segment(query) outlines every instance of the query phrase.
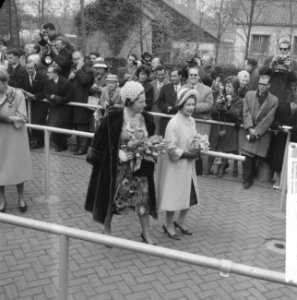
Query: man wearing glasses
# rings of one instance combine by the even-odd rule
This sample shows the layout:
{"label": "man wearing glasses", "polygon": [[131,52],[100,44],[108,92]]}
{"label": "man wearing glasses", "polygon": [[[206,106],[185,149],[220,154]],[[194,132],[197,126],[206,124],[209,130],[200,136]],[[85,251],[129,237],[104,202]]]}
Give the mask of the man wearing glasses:
{"label": "man wearing glasses", "polygon": [[295,73],[292,68],[294,63],[297,64],[292,59],[290,55],[290,41],[284,40],[279,43],[279,47],[278,52],[275,56],[267,58],[263,66],[259,71],[260,74],[269,73],[271,74],[271,87],[270,92],[278,98],[279,104],[285,103],[289,95],[296,87],[297,78]]}
{"label": "man wearing glasses", "polygon": [[246,137],[243,139],[241,147],[241,153],[245,156],[245,160],[243,163],[243,180],[244,188],[246,189],[250,188],[257,173],[257,165],[259,158],[266,158],[270,142],[271,132],[268,130],[273,122],[275,113],[278,103],[277,98],[269,92],[271,85],[271,79],[270,75],[262,74],[259,79],[257,91],[248,91],[243,101],[243,121]]}

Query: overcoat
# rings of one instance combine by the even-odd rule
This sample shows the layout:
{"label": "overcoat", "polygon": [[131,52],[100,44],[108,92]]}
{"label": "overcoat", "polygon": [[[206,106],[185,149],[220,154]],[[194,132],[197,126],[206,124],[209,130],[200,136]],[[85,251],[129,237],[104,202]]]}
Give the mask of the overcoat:
{"label": "overcoat", "polygon": [[269,129],[274,119],[275,113],[278,103],[278,101],[276,97],[269,92],[261,107],[257,95],[257,91],[248,91],[243,101],[243,123],[245,131],[242,131],[248,136],[248,128],[253,127],[256,131],[259,138],[253,142],[249,142],[246,137],[243,138],[241,148],[243,154],[249,154],[256,155],[262,157],[266,157],[270,142],[271,136],[271,132],[267,130]]}
{"label": "overcoat", "polygon": [[[73,97],[72,101],[82,103],[87,103],[88,101],[89,91],[94,82],[94,77],[92,69],[85,64],[84,64],[82,68],[76,72],[75,77],[70,81],[72,84],[72,93]],[[89,123],[91,118],[92,111],[90,109],[81,107],[73,107],[73,123],[77,124],[78,123]]]}
{"label": "overcoat", "polygon": [[[96,131],[87,155],[87,161],[93,165],[92,173],[90,178],[85,205],[85,209],[93,214],[93,219],[103,224],[106,218],[112,214],[112,206],[115,193],[115,187],[118,163],[118,155],[120,143],[120,139],[124,120],[123,113],[123,109],[118,107],[110,107],[107,112],[101,124]],[[156,200],[154,180],[153,176],[154,170],[154,163],[142,159],[141,167],[132,175],[139,176],[147,176],[148,180],[150,205],[150,210],[152,217],[157,218],[156,207]],[[145,112],[142,113],[149,136],[153,135],[155,130],[155,125],[152,116]]]}
{"label": "overcoat", "polygon": [[[239,132],[238,127],[233,127],[221,125],[212,125],[209,138],[210,144],[213,150],[217,151],[233,153],[238,153],[239,141]],[[219,103],[214,104],[213,108],[211,110],[211,116],[213,120],[215,120],[230,123],[234,123],[239,125],[242,117],[243,103],[242,99],[237,96],[232,99],[230,105],[226,111],[219,110]],[[225,131],[225,135],[219,135],[219,132],[223,130]]]}
{"label": "overcoat", "polygon": [[[48,125],[51,126],[72,129],[72,108],[69,106],[63,104],[69,102],[70,102],[72,98],[72,94],[71,83],[64,77],[60,76],[56,85],[53,81],[47,80],[45,84],[45,92],[44,90],[45,98],[50,101],[48,119]],[[51,95],[54,95],[54,99],[51,99]]]}
{"label": "overcoat", "polygon": [[155,177],[157,194],[158,206],[159,210],[174,211],[188,209],[190,206],[191,185],[193,184],[197,200],[199,198],[198,193],[198,185],[195,166],[195,160],[185,159],[181,158],[184,151],[188,151],[196,133],[196,128],[194,119],[183,116],[179,111],[177,114],[170,119],[165,132],[165,139],[169,141],[168,152],[160,157],[157,165]]}

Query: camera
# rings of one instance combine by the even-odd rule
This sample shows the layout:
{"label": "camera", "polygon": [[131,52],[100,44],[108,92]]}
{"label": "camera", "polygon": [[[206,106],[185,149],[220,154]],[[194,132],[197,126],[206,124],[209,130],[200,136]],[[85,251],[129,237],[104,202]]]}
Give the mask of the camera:
{"label": "camera", "polygon": [[219,96],[217,99],[217,105],[218,103],[217,108],[219,110],[226,111],[228,108],[228,103],[227,99],[223,96]]}
{"label": "camera", "polygon": [[275,72],[283,72],[288,71],[288,66],[286,65],[285,64],[286,61],[290,60],[290,56],[289,55],[283,56],[284,55],[279,55],[276,60],[275,65],[275,69],[274,67]]}

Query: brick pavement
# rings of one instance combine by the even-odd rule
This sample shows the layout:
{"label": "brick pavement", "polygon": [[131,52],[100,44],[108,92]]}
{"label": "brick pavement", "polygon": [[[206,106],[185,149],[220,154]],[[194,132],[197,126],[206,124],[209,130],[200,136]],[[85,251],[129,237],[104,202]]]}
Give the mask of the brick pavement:
{"label": "brick pavement", "polygon": [[[71,239],[70,244],[69,273],[69,299],[74,300],[91,299],[167,299],[248,300],[275,299],[290,300],[296,299],[297,289],[231,274],[229,278],[220,277],[218,271],[213,270],[114,248],[110,249],[104,246]],[[193,229],[194,235],[190,237],[183,236],[181,241],[173,241],[163,234],[161,226],[164,221],[164,213],[160,214],[159,220],[151,222],[154,240],[161,246],[218,258],[228,259],[237,262],[284,272],[285,256],[267,250],[263,244],[266,239],[275,238],[285,239],[285,221],[271,216],[269,212],[278,211],[280,193],[271,189],[270,185],[258,184],[249,190],[243,190],[239,179],[226,176],[222,179],[210,177],[199,177],[201,204],[191,209],[188,220],[189,227]],[[56,236],[18,227],[0,224],[0,300],[16,299],[29,300],[57,299],[58,273],[58,240]],[[74,157],[68,152],[51,155],[51,192],[61,201],[50,203],[35,201],[43,193],[44,175],[43,162],[44,156],[42,151],[35,150],[32,154],[34,180],[25,184],[26,198],[29,208],[24,217],[51,222],[94,232],[101,232],[102,226],[92,220],[90,214],[86,213],[83,208],[87,185],[91,169],[83,157]],[[140,226],[136,216],[114,217],[113,230],[115,236],[140,241]],[[20,215],[17,205],[15,187],[7,187],[6,192],[8,205],[7,214]]]}

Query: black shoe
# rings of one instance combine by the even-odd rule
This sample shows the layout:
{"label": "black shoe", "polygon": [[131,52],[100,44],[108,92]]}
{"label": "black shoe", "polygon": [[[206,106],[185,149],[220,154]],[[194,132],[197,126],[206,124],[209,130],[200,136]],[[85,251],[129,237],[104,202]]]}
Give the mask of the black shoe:
{"label": "black shoe", "polygon": [[56,146],[55,149],[56,152],[60,152],[68,150],[67,149],[67,147]]}
{"label": "black shoe", "polygon": [[244,189],[248,189],[252,186],[252,182],[248,181],[244,181],[243,185]]}
{"label": "black shoe", "polygon": [[78,150],[79,151],[72,153],[75,155],[83,155],[87,153],[87,150],[85,149],[82,149]]}
{"label": "black shoe", "polygon": [[45,147],[44,146],[44,145],[38,142],[36,142],[30,145],[31,150],[32,149],[37,149]]}
{"label": "black shoe", "polygon": [[6,209],[6,201],[5,204],[1,210],[0,208],[0,212],[4,213]]}
{"label": "black shoe", "polygon": [[172,234],[170,233],[165,225],[162,226],[162,227],[165,234],[167,234],[169,238],[176,240],[180,240],[180,239],[176,233]]}
{"label": "black shoe", "polygon": [[[142,234],[141,232],[141,237],[144,243],[150,244],[144,236],[143,232]],[[151,245],[156,245],[156,243],[152,243]]]}
{"label": "black shoe", "polygon": [[19,209],[21,213],[25,213],[27,211],[27,207],[26,202],[23,203],[26,205],[23,206],[19,205]]}
{"label": "black shoe", "polygon": [[175,229],[176,228],[178,228],[183,234],[188,235],[192,235],[192,232],[188,229],[186,229],[181,226],[176,222],[174,222]]}

